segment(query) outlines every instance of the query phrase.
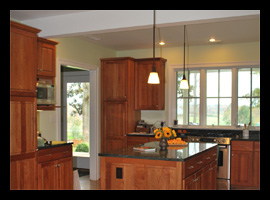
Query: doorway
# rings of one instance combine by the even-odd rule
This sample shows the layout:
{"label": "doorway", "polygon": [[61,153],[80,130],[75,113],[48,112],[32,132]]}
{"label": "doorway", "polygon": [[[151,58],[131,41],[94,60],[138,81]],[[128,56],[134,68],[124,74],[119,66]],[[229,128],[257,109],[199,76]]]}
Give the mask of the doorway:
{"label": "doorway", "polygon": [[73,142],[73,167],[81,169],[89,169],[90,159],[90,119],[90,80],[89,71],[71,66],[67,66],[61,65],[62,87],[62,94],[61,103],[63,107],[61,115],[62,117],[62,133],[61,137],[64,141]]}

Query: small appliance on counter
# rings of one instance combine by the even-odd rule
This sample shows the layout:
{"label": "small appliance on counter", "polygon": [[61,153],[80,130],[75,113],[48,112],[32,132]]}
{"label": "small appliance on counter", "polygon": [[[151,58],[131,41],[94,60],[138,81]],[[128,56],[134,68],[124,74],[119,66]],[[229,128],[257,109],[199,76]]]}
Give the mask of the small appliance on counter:
{"label": "small appliance on counter", "polygon": [[137,132],[150,133],[150,128],[153,126],[150,124],[146,124],[148,123],[144,122],[144,120],[139,120],[141,121],[137,121],[139,122],[137,123],[135,131]]}
{"label": "small appliance on counter", "polygon": [[37,132],[37,136],[38,134],[37,139],[38,147],[40,147],[44,146],[47,141],[44,137],[42,137],[40,132],[38,130]]}

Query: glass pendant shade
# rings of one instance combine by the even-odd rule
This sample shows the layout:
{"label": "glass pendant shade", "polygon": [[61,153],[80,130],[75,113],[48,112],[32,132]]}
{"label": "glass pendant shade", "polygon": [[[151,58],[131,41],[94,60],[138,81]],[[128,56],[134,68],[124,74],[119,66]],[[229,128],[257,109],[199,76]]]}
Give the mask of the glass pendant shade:
{"label": "glass pendant shade", "polygon": [[160,79],[159,81],[158,73],[156,72],[151,72],[148,78],[148,84],[160,84]]}
{"label": "glass pendant shade", "polygon": [[184,78],[183,78],[180,83],[180,89],[189,89],[189,85],[187,80]]}

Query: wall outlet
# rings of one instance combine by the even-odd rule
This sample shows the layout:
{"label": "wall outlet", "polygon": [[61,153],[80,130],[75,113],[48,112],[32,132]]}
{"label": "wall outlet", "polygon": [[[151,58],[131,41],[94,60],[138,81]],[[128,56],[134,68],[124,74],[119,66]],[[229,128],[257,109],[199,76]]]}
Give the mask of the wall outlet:
{"label": "wall outlet", "polygon": [[178,125],[178,120],[174,120],[174,125]]}

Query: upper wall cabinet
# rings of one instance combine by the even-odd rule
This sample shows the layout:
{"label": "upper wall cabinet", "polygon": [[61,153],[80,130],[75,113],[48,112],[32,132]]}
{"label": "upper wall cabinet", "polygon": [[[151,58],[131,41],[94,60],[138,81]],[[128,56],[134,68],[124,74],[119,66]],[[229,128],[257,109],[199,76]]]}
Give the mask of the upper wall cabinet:
{"label": "upper wall cabinet", "polygon": [[149,74],[152,70],[153,64],[153,58],[149,58],[145,59],[136,59],[135,62],[135,109],[138,110],[164,110],[165,108],[165,64],[167,60],[162,58],[156,58],[155,60],[156,70],[158,73],[160,81],[160,84],[149,84],[147,83]]}
{"label": "upper wall cabinet", "polygon": [[11,21],[10,22],[10,95],[31,96],[36,97],[36,77],[37,55],[37,34],[41,30],[30,27]]}
{"label": "upper wall cabinet", "polygon": [[38,75],[51,77],[55,77],[55,65],[56,49],[55,45],[59,44],[58,43],[54,41],[45,39],[43,38],[38,38],[38,66],[37,70]]}

